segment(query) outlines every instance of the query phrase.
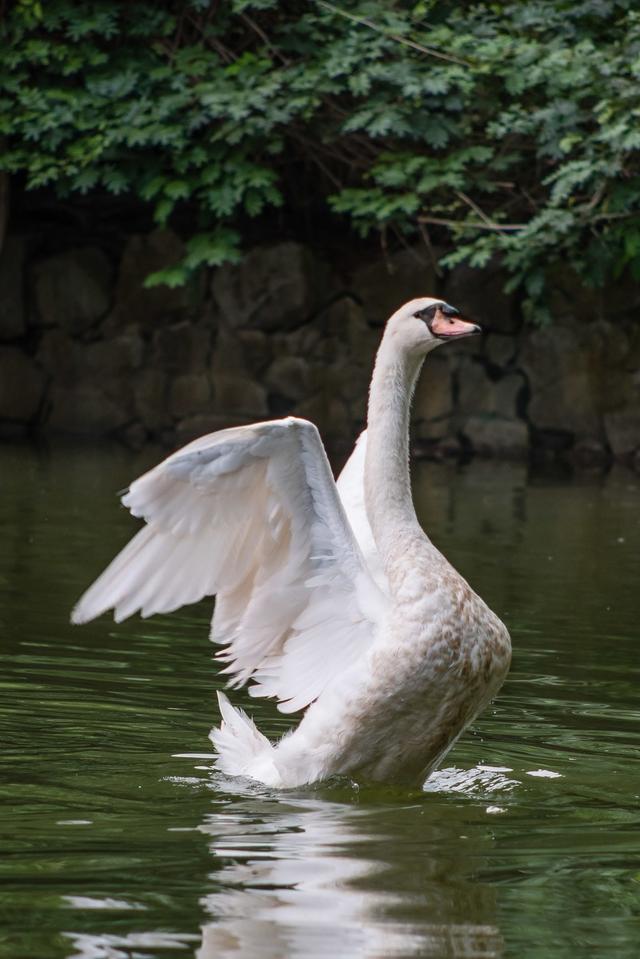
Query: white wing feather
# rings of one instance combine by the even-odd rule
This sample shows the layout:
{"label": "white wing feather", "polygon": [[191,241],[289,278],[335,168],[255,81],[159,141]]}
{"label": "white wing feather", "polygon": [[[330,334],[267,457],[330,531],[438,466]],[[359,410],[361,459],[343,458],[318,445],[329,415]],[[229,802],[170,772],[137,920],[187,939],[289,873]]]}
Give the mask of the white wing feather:
{"label": "white wing feather", "polygon": [[219,655],[236,686],[253,677],[252,695],[278,697],[281,711],[291,712],[309,705],[333,678],[343,672],[370,646],[387,602],[369,573],[342,506],[317,429],[307,421],[291,418],[221,431],[196,440],[135,481],[123,498],[124,505],[147,523],[82,597],[72,614],[73,623],[87,622],[112,607],[117,622],[139,610],[143,616],[169,611],[217,593],[211,638],[226,647]]}
{"label": "white wing feather", "polygon": [[367,432],[365,429],[358,438],[353,451],[337,481],[337,489],[352,530],[361,551],[365,563],[370,574],[383,593],[387,596],[389,588],[387,577],[373,535],[366,512],[364,485],[364,474],[367,443]]}

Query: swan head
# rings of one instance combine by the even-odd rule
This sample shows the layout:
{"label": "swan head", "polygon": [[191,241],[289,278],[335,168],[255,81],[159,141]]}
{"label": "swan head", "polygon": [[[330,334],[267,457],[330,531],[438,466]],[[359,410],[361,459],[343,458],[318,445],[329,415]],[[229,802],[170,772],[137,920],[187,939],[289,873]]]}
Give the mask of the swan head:
{"label": "swan head", "polygon": [[458,309],[440,299],[428,297],[424,297],[411,300],[394,313],[388,322],[388,328],[392,335],[399,338],[399,343],[409,350],[423,354],[450,340],[455,340],[481,333],[481,326],[463,317]]}

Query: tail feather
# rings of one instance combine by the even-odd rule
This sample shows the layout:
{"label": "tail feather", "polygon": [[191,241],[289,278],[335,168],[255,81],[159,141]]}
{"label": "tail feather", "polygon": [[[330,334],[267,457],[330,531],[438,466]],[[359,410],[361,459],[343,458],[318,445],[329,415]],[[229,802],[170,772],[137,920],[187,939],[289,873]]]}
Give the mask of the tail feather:
{"label": "tail feather", "polygon": [[217,691],[218,702],[222,719],[220,727],[211,730],[209,737],[218,754],[215,766],[225,774],[239,776],[248,776],[270,785],[280,785],[280,776],[274,762],[275,748],[264,735],[258,730],[253,721],[243,710],[232,706],[224,692]]}

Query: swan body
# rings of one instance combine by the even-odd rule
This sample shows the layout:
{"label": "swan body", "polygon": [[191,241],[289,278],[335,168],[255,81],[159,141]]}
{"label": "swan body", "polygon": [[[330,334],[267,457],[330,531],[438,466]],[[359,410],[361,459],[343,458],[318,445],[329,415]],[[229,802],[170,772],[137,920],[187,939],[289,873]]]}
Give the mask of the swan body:
{"label": "swan body", "polygon": [[276,697],[282,712],[306,710],[297,728],[272,745],[247,715],[218,693],[222,722],[211,734],[220,770],[278,787],[293,787],[344,774],[363,780],[404,782],[418,786],[437,767],[460,734],[497,692],[510,666],[510,640],[505,626],[433,545],[417,521],[411,497],[408,463],[410,398],[426,354],[441,343],[480,330],[439,299],[423,298],[407,302],[388,321],[377,356],[370,390],[368,423],[336,485],[317,428],[307,421],[293,417],[220,431],[187,445],[133,483],[122,500],[133,514],[146,519],[146,524],[77,603],[71,621],[86,622],[112,607],[117,622],[138,611],[145,617],[217,594],[211,637],[224,647],[218,655],[233,687],[251,680],[250,695]]}

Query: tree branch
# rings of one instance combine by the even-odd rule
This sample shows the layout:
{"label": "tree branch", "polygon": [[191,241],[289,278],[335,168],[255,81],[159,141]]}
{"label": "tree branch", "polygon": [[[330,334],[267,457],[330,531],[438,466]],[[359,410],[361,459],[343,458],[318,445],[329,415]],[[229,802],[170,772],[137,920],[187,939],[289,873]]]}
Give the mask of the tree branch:
{"label": "tree branch", "polygon": [[472,66],[469,62],[459,58],[422,45],[399,35],[390,33],[367,18],[359,17],[342,10],[325,0],[315,0],[319,5],[360,25],[364,25],[383,36],[405,46],[415,49],[423,53],[433,57],[467,67]]}
{"label": "tree branch", "polygon": [[481,229],[502,232],[513,232],[521,230],[528,225],[524,223],[518,224],[504,224],[491,222],[483,223],[453,220],[442,218],[423,216],[417,218],[418,223],[438,225],[461,229]]}
{"label": "tree branch", "polygon": [[290,62],[271,42],[266,34],[259,25],[250,17],[246,13],[242,13],[241,17],[247,24],[262,40],[273,55],[275,57],[279,59],[283,65],[288,66]]}
{"label": "tree branch", "polygon": [[492,221],[472,199],[464,193],[456,189],[455,194],[479,216],[488,227],[492,226]]}

